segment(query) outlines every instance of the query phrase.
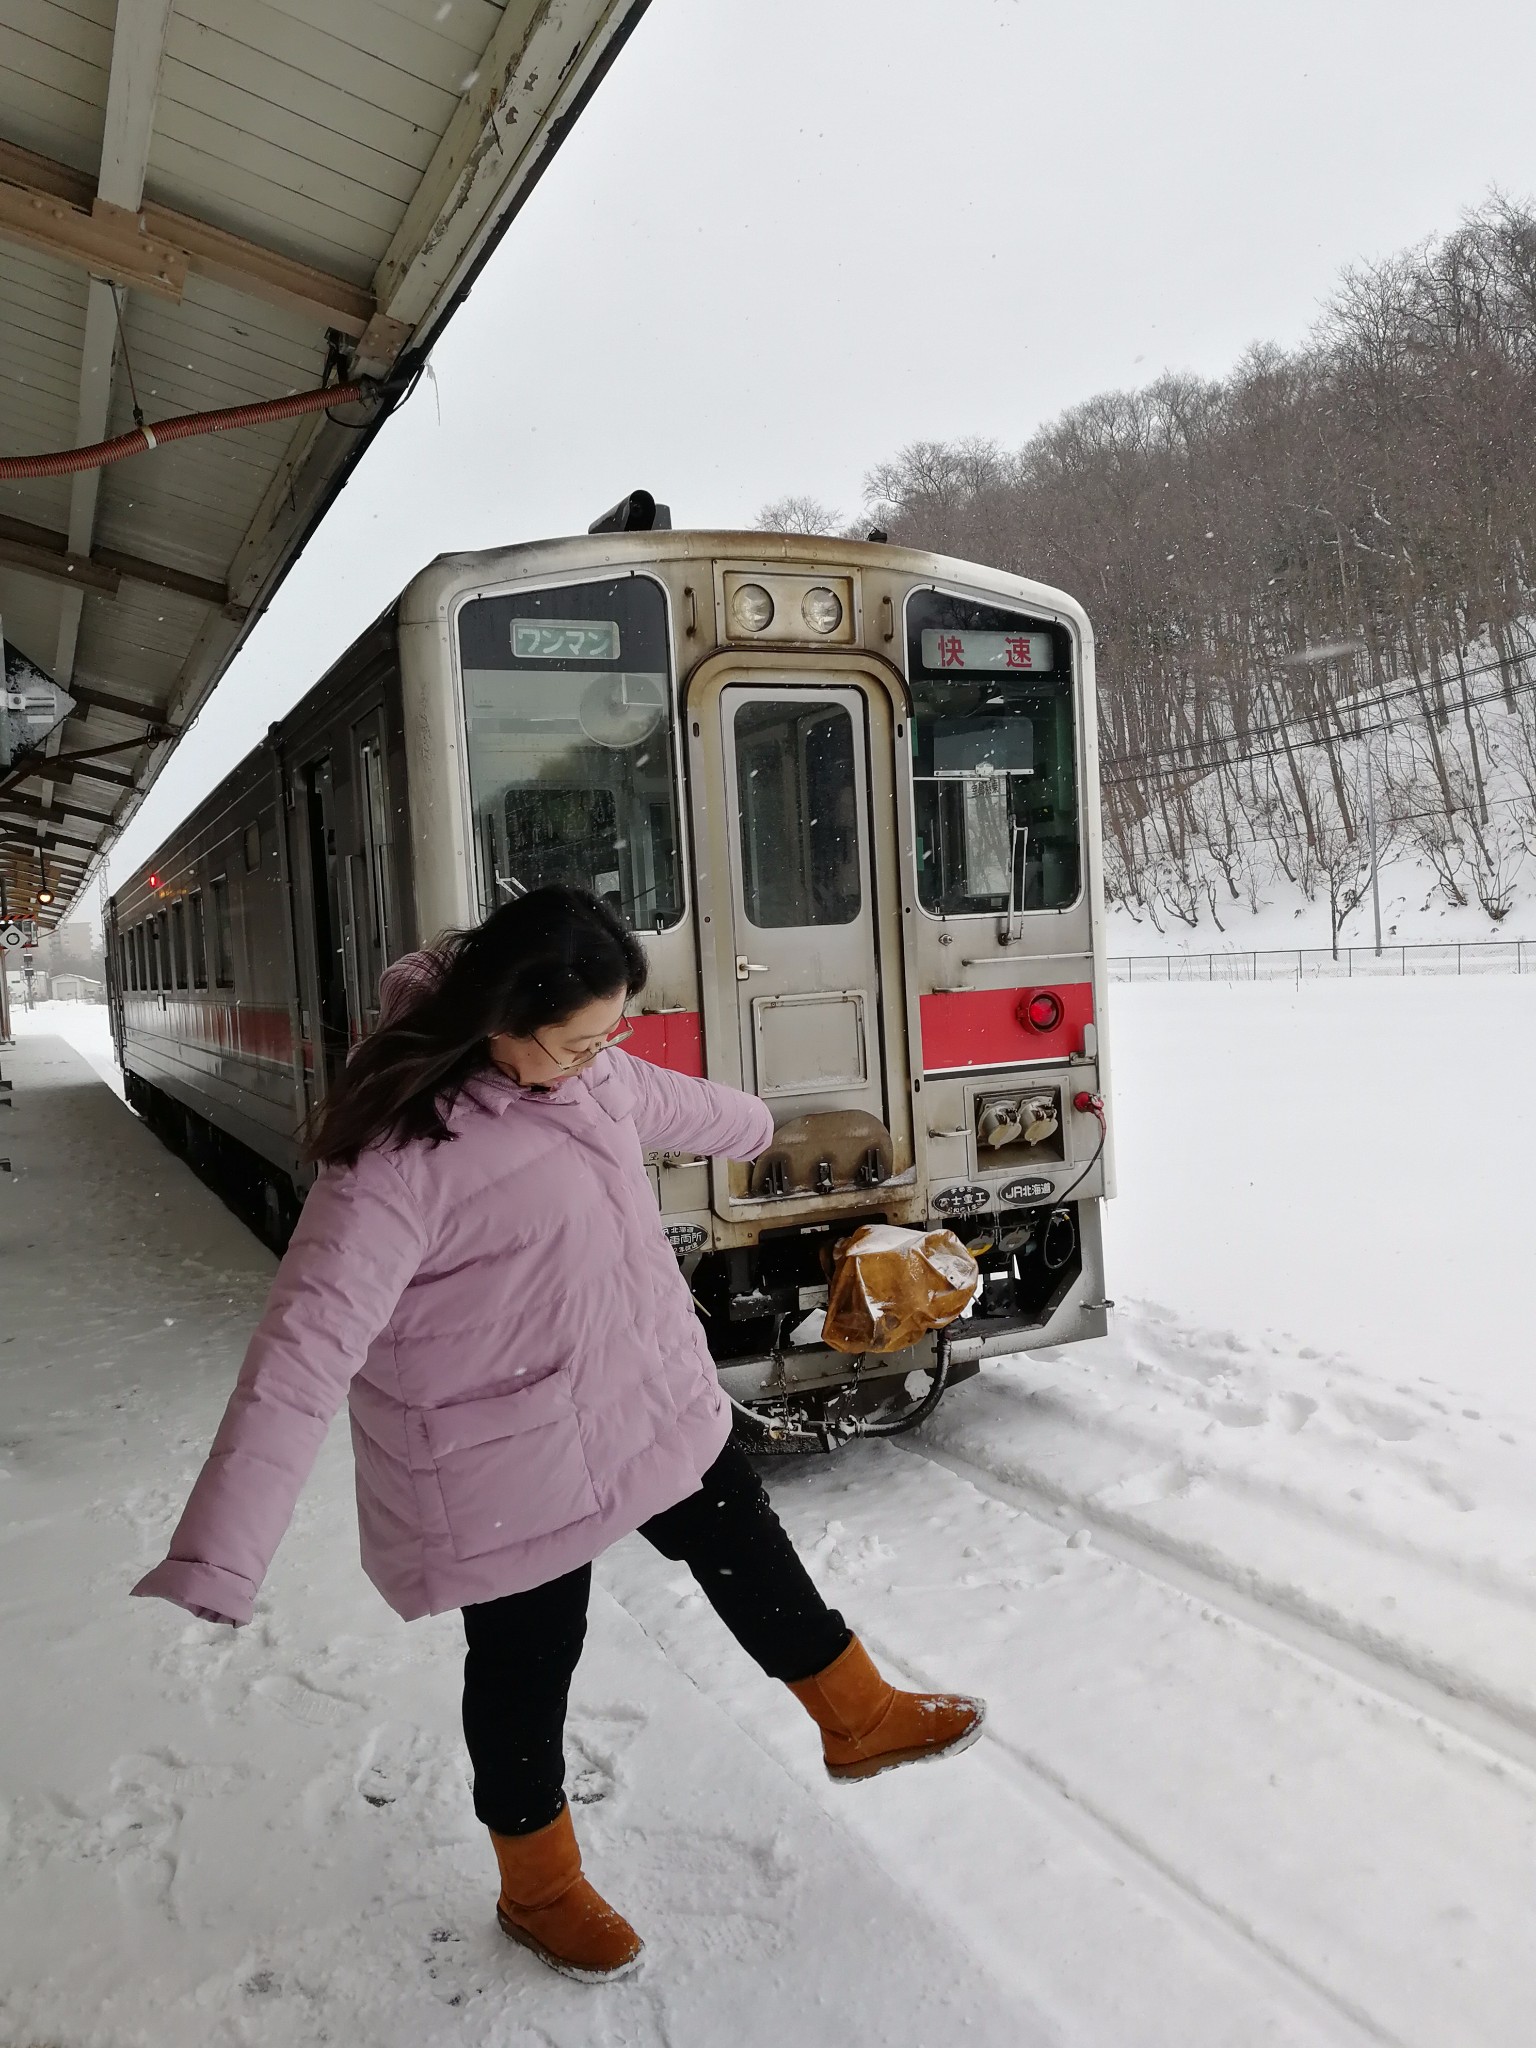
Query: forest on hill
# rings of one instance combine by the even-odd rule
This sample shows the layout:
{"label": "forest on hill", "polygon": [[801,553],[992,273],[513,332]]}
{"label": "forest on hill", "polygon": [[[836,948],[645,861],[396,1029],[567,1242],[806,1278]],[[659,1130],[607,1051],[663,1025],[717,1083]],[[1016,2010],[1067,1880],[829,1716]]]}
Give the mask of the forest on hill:
{"label": "forest on hill", "polygon": [[[1410,854],[1453,906],[1476,902],[1498,924],[1536,873],[1536,214],[1495,197],[1449,234],[1344,276],[1305,348],[1255,347],[1220,381],[1169,373],[1143,389],[1093,396],[1010,453],[989,439],[913,443],[869,472],[861,532],[874,520],[897,541],[989,563],[1070,591],[1095,624],[1108,894],[1155,925],[1225,923],[1284,878],[1329,907],[1334,935],[1369,886],[1372,813],[1381,859]],[[844,522],[809,499],[763,507],[760,526],[835,532]]]}

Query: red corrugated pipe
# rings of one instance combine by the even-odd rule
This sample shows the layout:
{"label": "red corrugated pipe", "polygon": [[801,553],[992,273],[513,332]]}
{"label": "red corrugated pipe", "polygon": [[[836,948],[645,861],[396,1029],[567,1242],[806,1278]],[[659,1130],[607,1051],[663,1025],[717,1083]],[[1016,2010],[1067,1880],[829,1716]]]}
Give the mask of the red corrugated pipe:
{"label": "red corrugated pipe", "polygon": [[0,458],[0,481],[62,476],[102,467],[171,441],[266,424],[376,396],[379,388],[372,380],[362,379],[245,406],[187,414],[144,426],[103,442],[62,452],[32,456]]}

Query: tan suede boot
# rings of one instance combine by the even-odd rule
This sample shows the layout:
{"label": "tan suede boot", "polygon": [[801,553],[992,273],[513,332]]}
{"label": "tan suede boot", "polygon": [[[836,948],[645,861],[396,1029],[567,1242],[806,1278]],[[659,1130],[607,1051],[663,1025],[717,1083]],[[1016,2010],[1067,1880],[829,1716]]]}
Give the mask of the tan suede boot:
{"label": "tan suede boot", "polygon": [[985,1711],[984,1702],[973,1697],[901,1692],[884,1680],[856,1636],[838,1658],[813,1677],[788,1686],[821,1729],[827,1774],[840,1780],[864,1778],[897,1766],[958,1752],[970,1746],[981,1734]]}
{"label": "tan suede boot", "polygon": [[631,1926],[585,1880],[568,1806],[551,1824],[528,1835],[506,1836],[490,1832],[503,1883],[497,1911],[502,1930],[561,1974],[585,1982],[604,1982],[626,1975],[639,1965],[644,1945]]}

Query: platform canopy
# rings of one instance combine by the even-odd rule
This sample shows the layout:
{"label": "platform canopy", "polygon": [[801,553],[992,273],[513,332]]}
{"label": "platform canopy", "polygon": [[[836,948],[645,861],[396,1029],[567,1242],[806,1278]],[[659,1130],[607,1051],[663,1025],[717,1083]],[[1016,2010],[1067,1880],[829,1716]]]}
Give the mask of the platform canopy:
{"label": "platform canopy", "polygon": [[[0,483],[0,614],[12,715],[0,749],[0,875],[11,916],[28,914],[44,887],[56,897],[39,922],[54,923],[79,893],[306,541],[645,8],[645,0],[115,0],[8,0],[0,10],[0,458],[82,447],[133,429],[135,396],[145,421],[271,400],[340,380],[375,380],[379,395],[343,410],[160,446],[104,469]],[[42,738],[50,680],[74,708]]]}

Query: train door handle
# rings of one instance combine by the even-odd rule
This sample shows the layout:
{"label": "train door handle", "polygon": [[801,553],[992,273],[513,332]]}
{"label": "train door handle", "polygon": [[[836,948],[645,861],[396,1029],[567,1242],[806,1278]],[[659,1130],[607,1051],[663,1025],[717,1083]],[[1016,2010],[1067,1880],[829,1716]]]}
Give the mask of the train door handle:
{"label": "train door handle", "polygon": [[752,962],[744,955],[737,955],[736,960],[736,976],[739,981],[746,981],[752,973],[766,973],[770,971],[767,965]]}

